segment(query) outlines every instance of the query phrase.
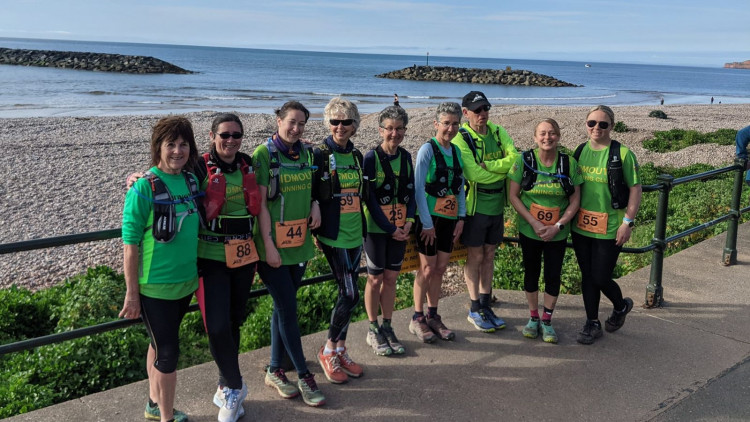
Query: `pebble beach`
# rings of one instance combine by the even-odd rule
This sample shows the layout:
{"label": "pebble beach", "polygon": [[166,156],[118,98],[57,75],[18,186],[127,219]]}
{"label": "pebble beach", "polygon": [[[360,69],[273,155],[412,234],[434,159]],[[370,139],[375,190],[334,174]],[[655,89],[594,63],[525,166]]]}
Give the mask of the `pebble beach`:
{"label": "pebble beach", "polygon": [[[4,243],[120,228],[126,177],[130,172],[149,169],[151,128],[161,116],[124,115],[101,117],[0,118],[0,146],[6,153],[6,164],[0,168],[0,242]],[[731,163],[734,158],[734,147],[713,144],[695,145],[677,152],[655,153],[644,149],[641,144],[655,132],[675,128],[708,132],[724,128],[739,129],[750,124],[750,104],[715,105],[635,106],[614,107],[617,121],[623,121],[631,131],[624,133],[613,133],[613,137],[631,148],[640,162],[679,167],[700,163],[718,166]],[[0,255],[0,289],[15,285],[35,290],[56,284],[93,266],[106,265],[122,271],[122,247],[119,239]],[[572,149],[587,138],[584,123],[588,107],[517,106],[496,106],[490,111],[490,120],[505,127],[519,150],[531,148],[533,128],[539,120],[549,117],[559,121],[562,131],[561,144]],[[434,134],[434,108],[408,109],[410,120],[403,146],[415,155],[418,148]],[[245,136],[242,150],[249,154],[276,129],[273,115],[237,113],[245,125]],[[379,144],[376,114],[364,115],[354,142],[363,152]],[[207,150],[209,125],[216,112],[185,113],[192,122],[200,152]],[[307,125],[305,138],[314,143],[320,142],[328,133],[319,116],[314,116]],[[648,118],[649,111],[656,109],[664,111],[669,119]]]}

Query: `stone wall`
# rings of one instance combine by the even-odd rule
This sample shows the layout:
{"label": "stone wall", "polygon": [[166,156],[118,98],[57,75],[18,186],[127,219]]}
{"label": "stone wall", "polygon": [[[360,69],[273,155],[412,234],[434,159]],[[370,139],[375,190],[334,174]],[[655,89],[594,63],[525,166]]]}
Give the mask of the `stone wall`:
{"label": "stone wall", "polygon": [[152,57],[96,53],[14,49],[0,48],[0,64],[28,66],[51,67],[83,70],[113,72],[145,74],[167,73],[176,74],[189,74],[193,72]]}
{"label": "stone wall", "polygon": [[575,87],[576,85],[548,76],[524,70],[508,69],[505,70],[449,67],[443,66],[414,66],[378,75],[376,77],[384,78],[410,80],[488,84],[517,85],[552,87]]}

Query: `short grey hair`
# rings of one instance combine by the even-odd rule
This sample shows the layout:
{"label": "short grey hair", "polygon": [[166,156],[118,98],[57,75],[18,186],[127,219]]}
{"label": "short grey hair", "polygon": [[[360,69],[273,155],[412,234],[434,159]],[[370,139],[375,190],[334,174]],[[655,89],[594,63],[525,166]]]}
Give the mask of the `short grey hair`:
{"label": "short grey hair", "polygon": [[457,116],[460,122],[462,115],[462,111],[461,107],[458,103],[454,102],[443,102],[437,107],[435,116],[435,120],[439,121],[441,116],[444,114],[448,114],[452,115]]}
{"label": "short grey hair", "polygon": [[348,119],[354,120],[354,125],[355,129],[358,128],[360,121],[360,115],[357,106],[349,100],[341,97],[334,97],[329,101],[324,110],[324,116],[323,120],[325,125],[330,125],[330,120],[335,118],[338,115],[343,114]]}
{"label": "short grey hair", "polygon": [[389,106],[380,112],[379,117],[379,126],[382,127],[383,122],[389,119],[397,121],[401,121],[406,128],[408,121],[408,115],[406,111],[402,108],[398,106]]}
{"label": "short grey hair", "polygon": [[613,126],[615,124],[615,120],[614,111],[609,107],[605,105],[598,105],[596,106],[591,108],[587,114],[587,120],[590,115],[590,114],[596,111],[601,111],[608,115],[609,119],[610,117],[610,122]]}

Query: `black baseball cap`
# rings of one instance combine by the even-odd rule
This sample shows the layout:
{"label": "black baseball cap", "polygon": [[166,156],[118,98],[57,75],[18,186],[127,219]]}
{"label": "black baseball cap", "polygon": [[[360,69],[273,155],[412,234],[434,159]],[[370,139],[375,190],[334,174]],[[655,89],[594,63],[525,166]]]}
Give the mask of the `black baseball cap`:
{"label": "black baseball cap", "polygon": [[461,106],[473,111],[482,106],[491,106],[485,95],[479,91],[471,91],[463,97]]}

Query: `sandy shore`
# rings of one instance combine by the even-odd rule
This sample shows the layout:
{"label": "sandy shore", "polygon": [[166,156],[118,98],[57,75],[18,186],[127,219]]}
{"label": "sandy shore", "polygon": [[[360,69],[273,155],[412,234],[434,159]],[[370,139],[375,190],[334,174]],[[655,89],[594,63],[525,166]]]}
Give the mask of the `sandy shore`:
{"label": "sandy shore", "polygon": [[[149,168],[149,144],[151,128],[160,116],[119,116],[115,117],[81,117],[0,119],[0,146],[6,153],[6,163],[0,170],[0,243],[4,243],[115,228],[121,226],[121,210],[125,192],[124,179],[130,172]],[[741,105],[615,106],[616,120],[624,122],[632,131],[615,136],[634,151],[641,163],[652,162],[658,165],[682,166],[697,163],[719,165],[732,162],[734,154],[734,146],[697,145],[678,152],[659,154],[644,150],[641,143],[655,131],[677,128],[707,132],[723,128],[738,129],[750,124],[750,104]],[[0,289],[15,284],[34,289],[50,285],[94,265],[107,265],[118,269],[122,266],[120,239],[0,256]],[[584,121],[588,107],[498,106],[491,110],[491,120],[505,126],[519,150],[531,147],[533,126],[543,117],[555,118],[562,127],[562,144],[572,149],[586,138]],[[404,146],[415,154],[418,147],[434,134],[434,109],[409,109],[410,120]],[[275,130],[275,120],[272,115],[240,114],[246,134],[243,150],[249,153]],[[355,143],[364,151],[378,144],[377,114],[364,115]],[[206,148],[212,112],[186,114],[193,123],[200,149]],[[318,142],[328,134],[318,118],[308,123],[305,138]],[[668,120],[649,118],[647,113],[657,108],[667,112]]]}

